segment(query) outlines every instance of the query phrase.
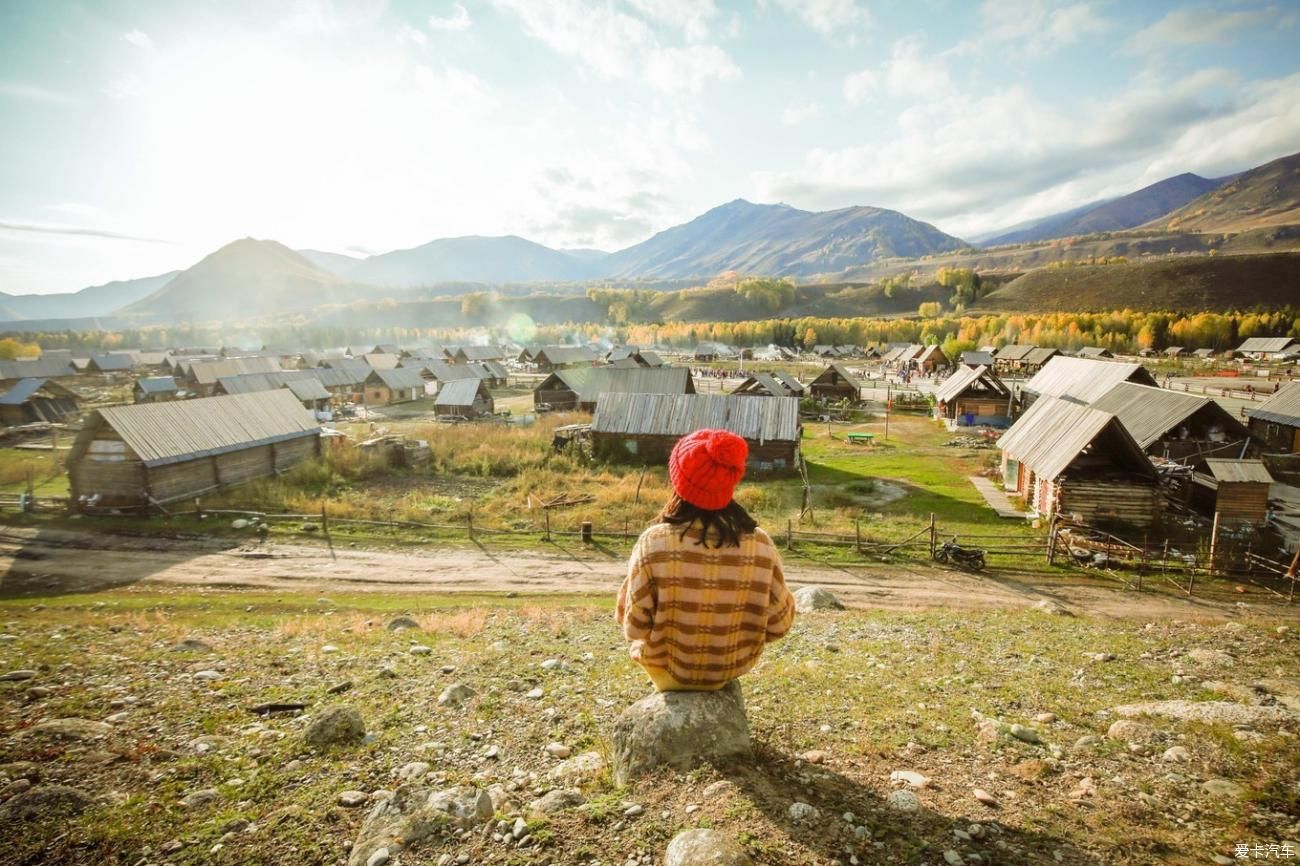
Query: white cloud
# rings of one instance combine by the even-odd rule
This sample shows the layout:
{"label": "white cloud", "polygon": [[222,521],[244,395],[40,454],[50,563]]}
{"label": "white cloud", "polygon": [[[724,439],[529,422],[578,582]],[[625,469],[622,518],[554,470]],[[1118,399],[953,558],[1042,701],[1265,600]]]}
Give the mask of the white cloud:
{"label": "white cloud", "polygon": [[53,103],[69,103],[74,101],[73,97],[66,93],[35,85],[12,81],[0,81],[0,96],[6,96],[27,101]]}
{"label": "white cloud", "polygon": [[894,208],[958,234],[985,230],[1090,201],[1117,190],[1128,191],[1187,170],[1220,175],[1293,151],[1300,136],[1300,75],[1242,86],[1233,72],[1211,68],[1177,81],[1151,78],[1135,81],[1115,97],[1062,108],[1037,98],[1022,84],[983,95],[955,92],[945,98],[920,103],[901,112],[891,137],[869,145],[810,150],[796,170],[756,174],[753,181],[761,198],[820,208],[865,204]]}
{"label": "white cloud", "polygon": [[[518,15],[528,33],[558,53],[576,61],[580,68],[606,79],[643,79],[654,88],[668,92],[698,93],[708,81],[741,78],[740,69],[723,49],[713,44],[697,43],[682,47],[665,46],[645,20],[618,10],[611,5],[587,0],[556,0],[544,4],[529,0],[493,0],[498,6]],[[657,11],[663,15],[667,4],[656,4]]]}
{"label": "white cloud", "polygon": [[719,12],[713,0],[627,0],[631,6],[647,18],[681,30],[688,41],[697,42],[708,38],[712,21],[718,16]]}
{"label": "white cloud", "polygon": [[1193,9],[1180,9],[1172,11],[1158,21],[1134,34],[1128,42],[1129,48],[1148,49],[1163,47],[1226,42],[1234,32],[1265,22],[1276,15],[1276,9],[1243,10],[1232,12],[1202,7]]}
{"label": "white cloud", "polygon": [[779,119],[782,126],[792,127],[801,125],[817,119],[821,116],[821,106],[814,102],[801,105],[788,106],[782,111]]}
{"label": "white cloud", "polygon": [[858,37],[870,28],[872,17],[868,9],[856,0],[777,0],[778,4],[788,12],[796,16],[813,30],[824,37],[843,36],[852,44],[856,42]]}
{"label": "white cloud", "polygon": [[879,85],[879,75],[873,70],[867,68],[846,77],[843,84],[843,91],[845,99],[852,104],[860,103],[876,91]]}
{"label": "white cloud", "polygon": [[125,41],[139,48],[148,50],[153,48],[154,43],[149,35],[138,29],[133,29],[124,35]]}
{"label": "white cloud", "polygon": [[996,41],[1012,41],[1020,43],[1028,54],[1044,54],[1060,46],[1076,42],[1089,34],[1105,30],[1110,25],[1098,13],[1093,2],[1062,3],[1057,0],[986,0],[979,9],[984,35]]}
{"label": "white cloud", "polygon": [[405,24],[398,30],[398,37],[399,41],[407,41],[417,45],[426,45],[428,41],[428,37],[423,31]]}
{"label": "white cloud", "polygon": [[454,5],[452,14],[445,16],[429,16],[428,25],[433,31],[447,31],[458,32],[468,30],[472,25],[472,20],[464,5],[458,3]]}

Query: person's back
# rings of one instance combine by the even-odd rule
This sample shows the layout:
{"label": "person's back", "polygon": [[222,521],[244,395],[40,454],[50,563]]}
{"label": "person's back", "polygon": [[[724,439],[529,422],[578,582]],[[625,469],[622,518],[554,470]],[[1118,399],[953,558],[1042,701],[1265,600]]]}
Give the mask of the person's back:
{"label": "person's back", "polygon": [[660,691],[716,689],[749,671],[760,657],[764,645],[788,632],[794,616],[794,602],[785,585],[780,555],[770,538],[731,496],[743,472],[747,449],[744,440],[724,431],[705,431],[682,438],[670,459],[670,475],[675,493],[657,523],[643,532],[630,558],[628,576],[619,592],[616,616],[632,644],[631,652]]}

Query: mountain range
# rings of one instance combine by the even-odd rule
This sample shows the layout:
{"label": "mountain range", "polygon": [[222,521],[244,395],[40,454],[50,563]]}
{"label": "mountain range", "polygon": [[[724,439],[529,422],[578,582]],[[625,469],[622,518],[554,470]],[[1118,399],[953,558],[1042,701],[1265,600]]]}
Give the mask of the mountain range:
{"label": "mountain range", "polygon": [[[94,286],[68,295],[0,295],[0,321],[22,321],[120,316],[143,321],[243,320],[383,297],[416,298],[463,292],[483,284],[581,283],[599,280],[707,280],[724,271],[801,278],[853,274],[874,263],[886,268],[912,268],[907,258],[977,259],[985,253],[931,225],[894,211],[866,206],[812,213],[782,204],[755,204],[739,198],[615,253],[587,249],[557,250],[516,236],[443,238],[415,247],[362,258],[312,249],[295,251],[275,241],[248,238],[228,244],[184,271]],[[1111,231],[1138,244],[1154,232],[1180,233],[1193,247],[1223,240],[1213,233],[1249,238],[1259,232],[1262,247],[1288,243],[1300,219],[1300,154],[1295,154],[1228,178],[1208,179],[1192,174],[1177,175],[1119,198],[1093,203],[996,234],[984,244],[1030,244],[1018,250],[1036,251],[1032,244],[1057,238]],[[1061,253],[1043,246],[1054,262]]]}

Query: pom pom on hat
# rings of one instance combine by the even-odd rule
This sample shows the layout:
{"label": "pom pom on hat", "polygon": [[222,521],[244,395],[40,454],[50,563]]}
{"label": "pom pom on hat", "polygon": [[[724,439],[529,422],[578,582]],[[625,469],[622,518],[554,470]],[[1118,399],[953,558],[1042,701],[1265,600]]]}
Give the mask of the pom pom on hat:
{"label": "pom pom on hat", "polygon": [[748,446],[743,438],[724,430],[703,429],[693,432],[678,441],[669,457],[669,473],[671,484],[679,497],[689,503],[708,510],[718,510],[730,503],[736,486],[744,475]]}

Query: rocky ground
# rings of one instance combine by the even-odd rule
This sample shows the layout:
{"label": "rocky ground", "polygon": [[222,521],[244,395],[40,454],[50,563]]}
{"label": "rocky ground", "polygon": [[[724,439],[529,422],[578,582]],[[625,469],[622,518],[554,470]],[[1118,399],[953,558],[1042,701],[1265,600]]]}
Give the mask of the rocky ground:
{"label": "rocky ground", "polygon": [[[649,691],[611,620],[608,598],[352,594],[318,598],[273,592],[122,589],[98,595],[0,602],[0,862],[31,864],[665,864],[671,840],[684,830],[711,829],[758,864],[1228,863],[1240,850],[1300,853],[1300,644],[1284,609],[1244,609],[1231,621],[1072,617],[1047,610],[932,612],[848,610],[807,613],[743,683],[756,754],[749,760],[682,773],[662,772],[618,788],[611,769],[611,736],[620,713]],[[682,860],[703,837],[676,842],[669,866]]]}

